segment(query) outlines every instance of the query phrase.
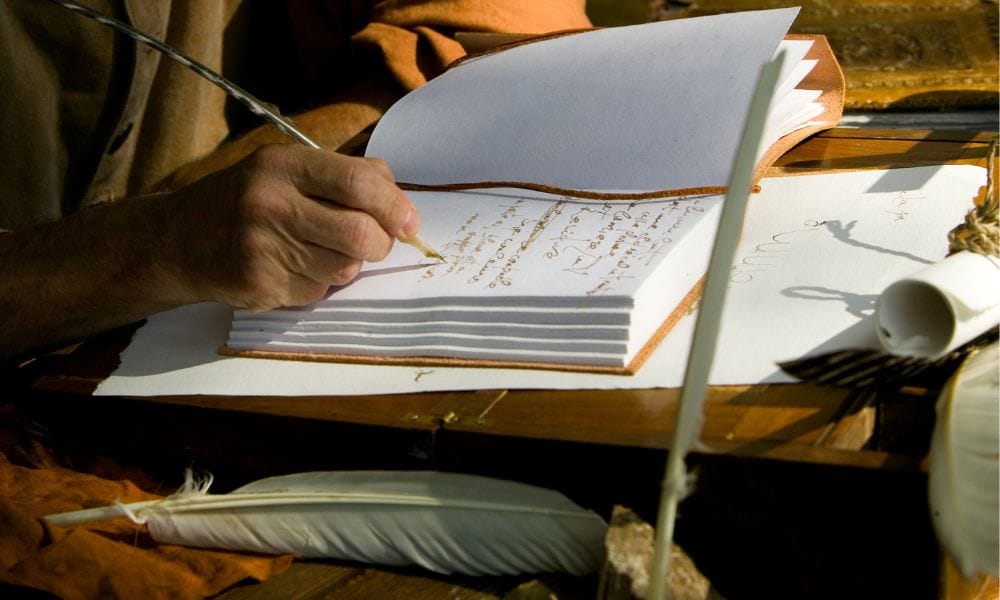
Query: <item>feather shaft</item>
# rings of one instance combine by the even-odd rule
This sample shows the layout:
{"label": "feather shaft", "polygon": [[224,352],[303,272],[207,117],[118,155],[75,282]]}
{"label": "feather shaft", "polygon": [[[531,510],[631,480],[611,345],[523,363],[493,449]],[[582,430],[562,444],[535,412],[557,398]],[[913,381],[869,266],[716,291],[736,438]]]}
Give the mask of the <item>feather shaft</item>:
{"label": "feather shaft", "polygon": [[[234,494],[167,497],[161,500],[148,501],[74,511],[46,516],[46,520],[55,525],[73,525],[122,516],[122,507],[141,517],[146,514],[186,512],[205,512],[230,509],[275,506],[276,494]],[[353,504],[396,506],[417,506],[534,514],[572,518],[591,519],[591,515],[573,511],[484,501],[444,499],[403,495],[350,493],[331,494],[317,492],[313,493],[287,493],[280,496],[282,506],[313,505]]]}
{"label": "feather shaft", "polygon": [[700,432],[709,373],[713,364],[721,317],[734,255],[751,189],[752,179],[766,118],[785,54],[782,50],[775,59],[762,66],[734,162],[702,294],[682,389],[679,408],[664,476],[655,537],[655,547],[650,582],[650,599],[663,600],[667,591],[666,585],[678,502],[686,492],[688,480],[684,459]]}
{"label": "feather shaft", "polygon": [[147,35],[125,23],[70,0],[50,0],[53,2],[116,30],[138,42],[151,47],[190,69],[222,89],[233,98],[244,104],[255,114],[269,121],[285,134],[303,144],[312,148],[318,149],[322,147],[298,129],[284,116],[243,89],[206,66],[169,45]]}
{"label": "feather shaft", "polygon": [[555,491],[514,482],[454,473],[357,471],[305,473],[259,480],[227,494],[208,494],[206,485],[193,483],[191,475],[178,493],[161,500],[48,516],[50,524],[80,523],[80,513],[100,518],[127,516],[137,523],[145,523],[156,541],[192,546],[271,553],[292,553],[307,557],[336,558],[391,565],[418,565],[440,573],[493,574],[558,571],[582,574],[593,571],[601,562],[605,521]]}
{"label": "feather shaft", "polygon": [[[66,527],[104,520],[118,518],[124,515],[122,508],[118,505],[114,505],[55,514],[46,516],[45,520],[52,525]],[[161,500],[153,500],[123,505],[129,509],[135,511],[143,510],[162,502]]]}

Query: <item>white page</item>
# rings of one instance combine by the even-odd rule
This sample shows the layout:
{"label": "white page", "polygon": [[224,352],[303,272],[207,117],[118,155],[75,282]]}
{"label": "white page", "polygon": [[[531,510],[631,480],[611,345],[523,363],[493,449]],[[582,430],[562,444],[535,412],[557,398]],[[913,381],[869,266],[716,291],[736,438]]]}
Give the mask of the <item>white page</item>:
{"label": "white page", "polygon": [[778,52],[785,50],[786,58],[779,78],[779,82],[774,94],[774,98],[780,98],[798,86],[802,81],[813,69],[818,64],[818,60],[809,60],[803,59],[813,45],[813,40],[783,40],[778,48]]}
{"label": "white page", "polygon": [[[711,380],[714,385],[791,381],[776,368],[776,362],[810,354],[854,347],[878,348],[871,317],[871,301],[889,281],[912,274],[929,261],[940,260],[946,252],[947,232],[962,221],[979,186],[986,183],[985,169],[964,164],[906,169],[829,174],[762,180],[762,192],[751,200],[723,318],[718,356]],[[694,318],[684,317],[635,376],[499,369],[471,369],[373,366],[231,358],[216,354],[226,337],[232,310],[213,304],[186,307],[154,316],[140,329],[122,357],[121,367],[98,387],[97,395],[349,395],[473,389],[594,389],[680,387]]]}
{"label": "white page", "polygon": [[[534,325],[554,323],[564,325],[580,324],[580,309],[575,307],[538,307],[528,308],[514,304],[492,305],[485,302],[480,306],[442,304],[441,306],[421,307],[384,307],[368,309],[351,306],[341,306],[325,301],[311,310],[293,308],[257,313],[241,310],[236,311],[237,320],[249,319],[253,321],[265,320],[275,325],[282,324],[292,327],[298,327],[300,318],[332,323],[378,323],[409,325],[439,320],[445,315],[452,321],[468,324],[477,324],[495,317],[498,322],[504,323],[512,321]],[[611,297],[616,306],[587,306],[587,324],[602,325],[629,325],[629,307],[621,305],[621,298]],[[529,302],[532,297],[514,297],[512,301]],[[351,302],[362,302],[353,298]]]}
{"label": "white page", "polygon": [[[332,331],[381,334],[405,334],[437,332],[475,334],[481,330],[479,323],[455,321],[427,321],[408,323],[388,322],[328,321],[312,321],[289,323],[264,319],[245,318],[235,322],[232,334],[237,335],[263,330],[275,333],[324,333]],[[626,340],[628,335],[628,328],[623,325],[588,324],[564,324],[559,327],[558,334],[561,339],[581,339]],[[518,322],[508,322],[499,318],[492,320],[492,330],[501,335],[530,338],[553,338],[552,325]]]}
{"label": "white page", "polygon": [[652,190],[725,185],[760,67],[771,58],[799,10],[794,8],[728,14],[598,30],[525,45],[473,60],[441,75],[397,102],[382,119],[369,140],[367,154],[387,160],[398,180],[430,185],[476,181],[521,181],[584,189]]}
{"label": "white page", "polygon": [[811,101],[818,99],[822,92],[815,90],[807,90],[795,89],[785,96],[782,101],[773,106],[768,118],[766,129],[758,155],[758,161],[774,143],[781,137],[794,131],[816,123],[813,119],[821,116],[825,108],[821,103]]}

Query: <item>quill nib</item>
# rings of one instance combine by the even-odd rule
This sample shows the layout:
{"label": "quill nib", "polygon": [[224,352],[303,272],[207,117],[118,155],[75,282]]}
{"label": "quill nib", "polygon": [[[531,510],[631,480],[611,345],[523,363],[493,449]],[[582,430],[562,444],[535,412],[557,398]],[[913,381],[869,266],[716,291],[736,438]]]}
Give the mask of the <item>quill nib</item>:
{"label": "quill nib", "polygon": [[427,257],[435,259],[443,263],[447,262],[442,256],[425,242],[418,234],[415,234],[407,238],[399,238],[400,241],[416,248]]}

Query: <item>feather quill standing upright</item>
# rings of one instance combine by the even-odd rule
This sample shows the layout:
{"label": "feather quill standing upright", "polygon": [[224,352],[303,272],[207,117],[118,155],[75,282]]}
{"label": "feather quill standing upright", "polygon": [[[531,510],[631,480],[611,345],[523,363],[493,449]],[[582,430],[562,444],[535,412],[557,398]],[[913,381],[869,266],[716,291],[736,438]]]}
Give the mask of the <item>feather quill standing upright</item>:
{"label": "feather quill standing upright", "polygon": [[392,566],[417,565],[443,574],[500,575],[541,572],[565,572],[580,575],[595,571],[602,559],[606,524],[598,515],[579,506],[558,492],[525,484],[478,476],[439,472],[346,471],[342,472],[312,472],[262,479],[225,494],[207,494],[211,480],[199,483],[188,474],[185,485],[175,494],[161,500],[83,510],[45,517],[51,525],[66,526],[126,515],[136,523],[145,524],[156,541],[181,545],[276,554],[293,553],[304,557],[344,559]]}
{"label": "feather quill standing upright", "polygon": [[666,584],[678,503],[687,492],[689,479],[685,469],[685,457],[698,438],[703,418],[703,408],[709,375],[714,359],[720,321],[729,280],[729,276],[751,189],[753,174],[763,134],[764,125],[786,52],[782,51],[761,69],[756,89],[751,101],[739,146],[736,152],[727,192],[714,243],[698,313],[684,379],[679,408],[666,466],[657,520],[655,546],[649,589],[651,600],[663,600],[667,592]]}

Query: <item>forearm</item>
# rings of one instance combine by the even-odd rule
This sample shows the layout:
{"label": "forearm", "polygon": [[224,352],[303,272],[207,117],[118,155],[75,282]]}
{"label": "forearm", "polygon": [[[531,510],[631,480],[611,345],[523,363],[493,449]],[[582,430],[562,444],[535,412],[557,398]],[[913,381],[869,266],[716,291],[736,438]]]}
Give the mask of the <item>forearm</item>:
{"label": "forearm", "polygon": [[161,237],[168,224],[167,206],[159,206],[157,197],[142,197],[85,210],[66,219],[27,231],[0,233],[0,361],[22,358],[143,318],[155,312],[181,304],[185,299],[169,261],[165,261]]}
{"label": "forearm", "polygon": [[311,303],[326,295],[330,286],[347,284],[360,270],[363,261],[379,261],[387,255],[394,239],[406,239],[417,233],[420,218],[411,200],[397,187],[387,166],[380,161],[348,157],[295,144],[264,147],[239,163],[176,191],[134,198],[88,209],[54,223],[23,232],[0,234],[0,362],[16,359],[137,320],[156,312],[189,303],[211,301],[258,310]]}

